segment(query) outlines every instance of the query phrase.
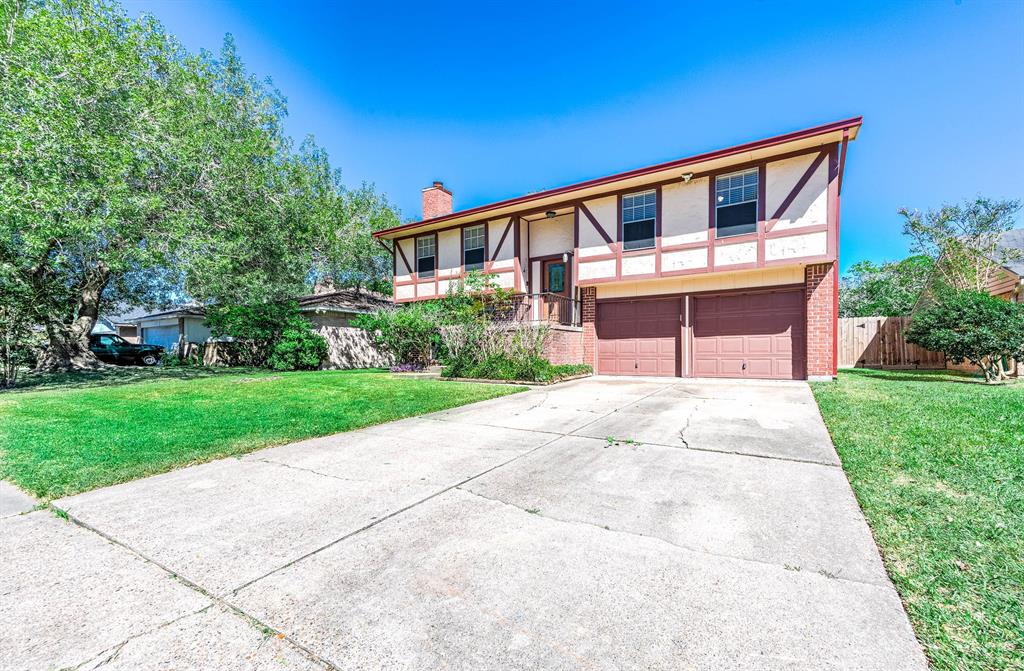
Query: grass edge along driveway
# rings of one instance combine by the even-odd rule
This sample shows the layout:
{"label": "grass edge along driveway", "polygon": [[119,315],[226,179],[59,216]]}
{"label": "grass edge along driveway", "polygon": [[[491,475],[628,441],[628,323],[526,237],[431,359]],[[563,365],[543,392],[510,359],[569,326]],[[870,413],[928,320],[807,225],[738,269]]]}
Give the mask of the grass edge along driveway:
{"label": "grass edge along driveway", "polygon": [[1024,495],[1024,383],[991,387],[945,371],[879,371],[858,369],[840,372],[838,382],[811,385],[855,494],[875,536],[888,571],[908,611],[918,637],[935,670],[1024,669]]}
{"label": "grass edge along driveway", "polygon": [[398,377],[382,371],[323,371],[283,373],[261,372],[190,379],[161,379],[130,384],[0,394],[0,476],[45,501],[198,463],[304,439],[351,430],[522,391],[521,387],[485,384],[470,384]]}

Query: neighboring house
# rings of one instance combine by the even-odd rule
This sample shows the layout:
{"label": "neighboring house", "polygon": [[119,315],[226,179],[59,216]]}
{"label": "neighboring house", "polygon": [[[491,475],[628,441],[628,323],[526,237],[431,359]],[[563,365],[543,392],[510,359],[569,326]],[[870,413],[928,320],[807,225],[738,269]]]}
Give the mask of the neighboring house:
{"label": "neighboring house", "polygon": [[135,321],[146,313],[145,309],[137,308],[122,313],[107,315],[101,315],[91,332],[93,334],[113,333],[119,335],[129,342],[136,343],[140,342],[138,335],[138,327]]}
{"label": "neighboring house", "polygon": [[211,337],[210,329],[204,325],[205,311],[204,307],[193,305],[181,305],[170,309],[137,317],[135,321],[139,328],[139,341],[146,344],[161,345],[169,351],[176,349],[179,342],[196,343],[204,343]]}
{"label": "neighboring house", "polygon": [[350,289],[345,289],[304,296],[296,298],[300,311],[313,324],[313,329],[327,340],[329,348],[328,361],[324,363],[325,368],[349,369],[354,368],[384,367],[392,364],[392,360],[375,346],[369,333],[362,329],[350,326],[350,322],[356,315],[367,313],[392,305],[390,298],[373,292]]}
{"label": "neighboring house", "polygon": [[[303,316],[309,320],[314,330],[324,336],[328,343],[328,361],[324,363],[324,368],[361,368],[389,366],[391,361],[375,347],[368,332],[348,325],[350,320],[358,314],[367,313],[392,304],[389,298],[371,292],[346,289],[325,293],[302,296],[295,299]],[[206,316],[203,306],[183,305],[167,310],[136,318],[143,342],[165,346],[169,351],[177,349],[180,339],[188,343],[203,344],[211,341],[211,331],[204,323]],[[210,353],[209,361],[217,361],[217,353]]]}
{"label": "neighboring house", "polygon": [[525,296],[532,319],[580,326],[559,339],[560,358],[590,363],[599,374],[813,379],[835,377],[837,356],[837,274],[840,194],[848,141],[856,138],[862,122],[859,117],[456,212],[452,211],[452,193],[440,181],[423,190],[423,220],[376,232],[377,239],[392,241],[395,302],[422,300],[444,296],[449,284],[476,268],[496,275],[496,282]]}
{"label": "neighboring house", "polygon": [[1007,263],[1001,269],[989,283],[988,290],[991,295],[1003,298],[1012,302],[1024,303],[1024,228],[1007,231],[1001,235],[998,245],[1003,250],[1015,250],[1018,258]]}

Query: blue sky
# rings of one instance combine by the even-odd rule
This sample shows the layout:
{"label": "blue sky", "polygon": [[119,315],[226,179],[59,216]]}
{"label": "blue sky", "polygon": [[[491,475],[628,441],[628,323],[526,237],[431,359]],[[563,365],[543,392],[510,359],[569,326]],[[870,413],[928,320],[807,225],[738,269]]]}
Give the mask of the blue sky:
{"label": "blue sky", "polygon": [[218,49],[225,33],[231,32],[250,71],[271,78],[289,101],[288,131],[298,139],[312,132],[350,183],[372,182],[401,209],[403,220],[420,215],[420,188],[439,178],[453,191],[459,209],[857,115],[866,117],[860,139],[851,145],[843,192],[841,258],[844,270],[855,261],[896,259],[907,253],[897,207],[926,208],[976,195],[1024,198],[1024,3],[1019,0],[836,3],[802,2],[531,3],[435,2],[396,3],[227,0],[134,0],[123,3],[130,14],[151,11],[190,49]]}

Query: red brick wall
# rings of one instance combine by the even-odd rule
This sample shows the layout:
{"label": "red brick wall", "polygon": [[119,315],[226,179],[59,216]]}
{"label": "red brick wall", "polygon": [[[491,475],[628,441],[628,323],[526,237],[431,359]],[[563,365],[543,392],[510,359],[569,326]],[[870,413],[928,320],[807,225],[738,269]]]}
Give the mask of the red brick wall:
{"label": "red brick wall", "polygon": [[596,354],[596,287],[581,287],[581,315],[583,331],[583,362],[592,366],[596,372],[597,367]]}
{"label": "red brick wall", "polygon": [[422,218],[425,220],[453,213],[453,209],[452,194],[444,188],[442,182],[434,182],[432,186],[422,190]]}
{"label": "red brick wall", "polygon": [[584,363],[583,332],[577,329],[551,327],[548,337],[544,347],[544,357],[554,364],[573,364]]}
{"label": "red brick wall", "polygon": [[836,275],[833,263],[824,263],[805,266],[806,329],[807,337],[807,376],[834,376],[836,372],[834,354],[834,335],[836,327],[835,299],[836,293]]}

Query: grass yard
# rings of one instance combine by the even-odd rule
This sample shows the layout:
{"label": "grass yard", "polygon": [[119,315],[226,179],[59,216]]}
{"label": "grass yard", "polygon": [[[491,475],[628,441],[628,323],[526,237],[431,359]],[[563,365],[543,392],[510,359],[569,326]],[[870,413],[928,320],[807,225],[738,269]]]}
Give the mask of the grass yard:
{"label": "grass yard", "polygon": [[852,485],[882,551],[887,568],[907,608],[919,638],[935,669],[1024,669],[1024,383],[991,387],[944,371],[887,371],[841,370],[838,383],[814,383],[813,390]]}
{"label": "grass yard", "polygon": [[499,385],[456,383],[398,377],[377,371],[326,371],[283,373],[252,371],[188,376],[179,369],[169,369],[165,378],[151,368],[140,381],[125,375],[98,381],[87,376],[63,381],[66,386],[41,390],[19,391],[0,394],[0,478],[7,479],[36,496],[47,500],[166,471],[177,467],[311,437],[340,432],[513,393],[522,389]]}

